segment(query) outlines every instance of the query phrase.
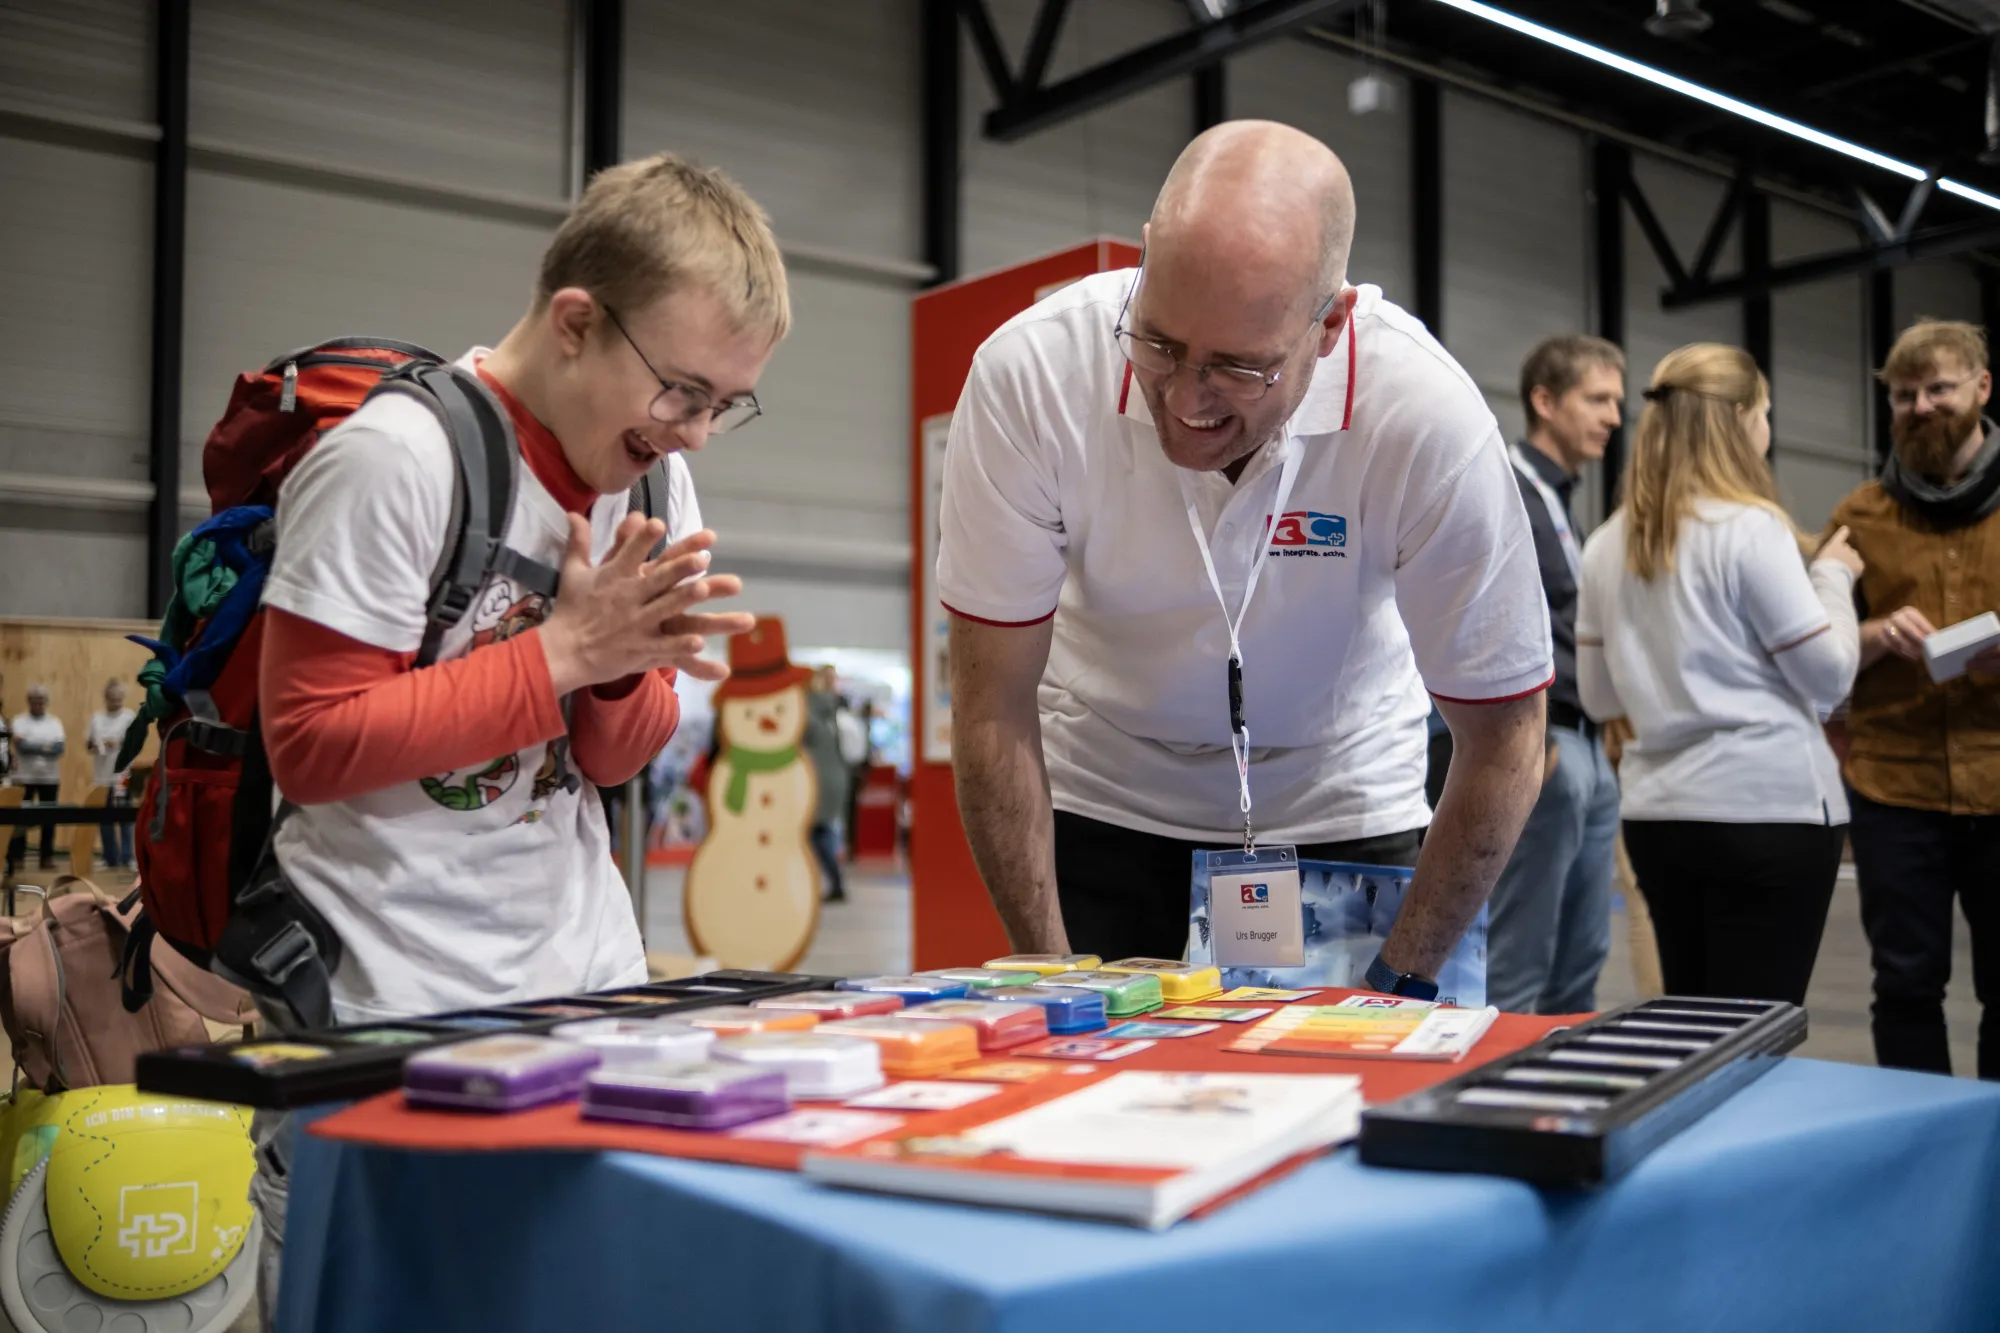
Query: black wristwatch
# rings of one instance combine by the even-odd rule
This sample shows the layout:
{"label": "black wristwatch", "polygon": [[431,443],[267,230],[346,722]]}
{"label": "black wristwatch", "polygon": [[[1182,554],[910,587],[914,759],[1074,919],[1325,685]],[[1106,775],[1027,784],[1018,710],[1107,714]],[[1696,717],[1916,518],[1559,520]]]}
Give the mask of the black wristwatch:
{"label": "black wristwatch", "polygon": [[1364,980],[1368,988],[1380,993],[1434,1002],[1440,992],[1437,982],[1412,973],[1399,973],[1389,966],[1378,953],[1365,972]]}

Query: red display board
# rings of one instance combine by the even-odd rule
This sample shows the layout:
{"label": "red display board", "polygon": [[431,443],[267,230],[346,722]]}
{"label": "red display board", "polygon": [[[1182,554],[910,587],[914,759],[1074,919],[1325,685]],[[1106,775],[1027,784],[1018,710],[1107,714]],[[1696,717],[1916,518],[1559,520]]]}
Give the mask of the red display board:
{"label": "red display board", "polygon": [[949,704],[943,643],[944,623],[932,584],[936,549],[936,500],[944,436],[978,346],[1004,322],[1057,289],[1089,274],[1136,266],[1140,249],[1128,242],[1101,238],[1036,260],[928,290],[914,298],[912,312],[913,566],[912,570],[913,766],[909,795],[914,967],[969,965],[1011,951],[973,862],[958,816],[949,757]]}

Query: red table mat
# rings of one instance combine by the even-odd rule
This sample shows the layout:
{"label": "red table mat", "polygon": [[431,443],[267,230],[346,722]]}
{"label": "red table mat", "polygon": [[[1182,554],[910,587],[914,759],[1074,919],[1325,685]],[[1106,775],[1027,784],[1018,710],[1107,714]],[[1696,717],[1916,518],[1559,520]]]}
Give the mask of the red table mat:
{"label": "red table mat", "polygon": [[[311,1132],[326,1138],[383,1147],[445,1151],[614,1150],[796,1170],[807,1146],[733,1138],[726,1132],[693,1131],[585,1120],[573,1101],[511,1114],[485,1114],[411,1107],[398,1090],[376,1096],[313,1123]],[[1065,1062],[1043,1060],[1059,1072],[1031,1083],[1011,1085],[996,1095],[951,1111],[896,1112],[903,1123],[883,1133],[902,1133],[913,1127],[942,1134],[1044,1101],[1125,1069],[1195,1072],[1325,1073],[1359,1075],[1367,1103],[1391,1101],[1531,1044],[1552,1029],[1579,1021],[1579,1016],[1559,1017],[1502,1014],[1465,1060],[1456,1063],[1381,1059],[1343,1059],[1229,1052],[1221,1048],[1256,1025],[1251,1023],[1223,1024],[1215,1031],[1188,1038],[1167,1039],[1119,1061],[1089,1064],[1086,1072],[1071,1074]],[[1327,990],[1299,1004],[1330,1003],[1352,992]],[[800,1103],[802,1108],[838,1107],[838,1101]],[[1000,1051],[991,1060],[1012,1060],[1016,1057]]]}

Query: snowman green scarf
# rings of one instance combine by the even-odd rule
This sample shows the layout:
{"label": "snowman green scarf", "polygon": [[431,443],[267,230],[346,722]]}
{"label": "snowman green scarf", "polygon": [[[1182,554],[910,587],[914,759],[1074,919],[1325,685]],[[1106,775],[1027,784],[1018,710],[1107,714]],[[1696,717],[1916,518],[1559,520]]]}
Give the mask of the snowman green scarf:
{"label": "snowman green scarf", "polygon": [[749,779],[753,773],[774,772],[798,761],[797,746],[790,746],[774,751],[752,751],[733,745],[727,745],[722,759],[730,768],[730,776],[724,797],[724,805],[733,814],[742,814],[746,806]]}

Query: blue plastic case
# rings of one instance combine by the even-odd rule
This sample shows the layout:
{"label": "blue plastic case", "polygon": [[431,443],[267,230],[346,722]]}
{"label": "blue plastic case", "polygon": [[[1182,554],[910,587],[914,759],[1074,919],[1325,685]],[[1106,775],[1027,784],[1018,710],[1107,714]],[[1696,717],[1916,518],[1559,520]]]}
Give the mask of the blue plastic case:
{"label": "blue plastic case", "polygon": [[835,988],[841,990],[887,993],[901,996],[909,1006],[936,1000],[964,998],[969,990],[967,983],[940,978],[908,975],[885,975],[853,978],[839,981]]}
{"label": "blue plastic case", "polygon": [[1039,1004],[1045,1009],[1049,1031],[1053,1035],[1071,1035],[1098,1030],[1106,1026],[1107,1020],[1104,997],[1097,992],[1075,988],[1024,985],[1012,987],[973,990],[969,998],[979,1000]]}

